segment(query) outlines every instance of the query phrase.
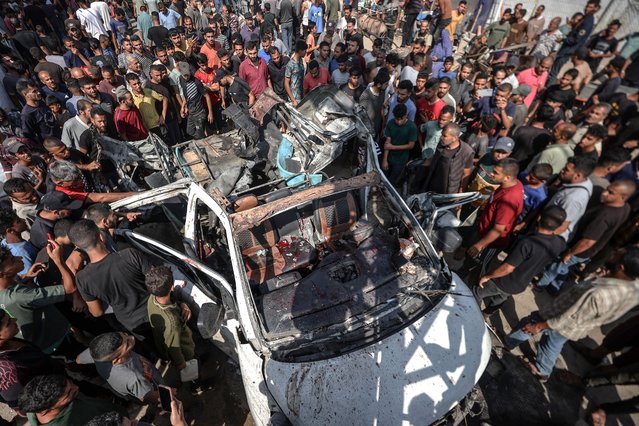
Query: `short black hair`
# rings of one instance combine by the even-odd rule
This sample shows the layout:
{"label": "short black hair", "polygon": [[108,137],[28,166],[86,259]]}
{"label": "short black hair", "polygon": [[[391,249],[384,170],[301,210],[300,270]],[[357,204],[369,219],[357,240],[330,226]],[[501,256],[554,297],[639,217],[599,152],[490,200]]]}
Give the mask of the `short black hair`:
{"label": "short black hair", "polygon": [[0,236],[5,237],[8,229],[12,227],[15,222],[18,218],[17,214],[13,210],[6,208],[2,208],[0,211]]}
{"label": "short black hair", "polygon": [[101,67],[101,72],[107,72],[114,73],[115,71],[114,67],[110,64],[106,64]]}
{"label": "short black hair", "polygon": [[90,114],[92,118],[99,115],[100,116],[107,116],[107,112],[103,109],[100,107],[96,107],[91,109],[91,113]]}
{"label": "short black hair", "polygon": [[565,209],[558,205],[552,205],[545,208],[542,212],[540,216],[540,220],[539,225],[546,230],[553,231],[557,229],[565,222],[567,215]]}
{"label": "short black hair", "polygon": [[68,379],[61,375],[53,374],[36,376],[28,382],[22,391],[18,399],[18,405],[23,412],[32,413],[37,413],[53,408],[62,396],[63,396],[67,386]]}
{"label": "short black hair", "polygon": [[82,87],[86,85],[90,85],[94,86],[95,84],[91,78],[87,76],[86,76],[79,78],[78,82],[80,85]]}
{"label": "short black hair", "polygon": [[577,78],[579,74],[579,72],[577,69],[573,68],[571,68],[564,73],[564,75],[568,75],[572,77],[573,79],[573,80]]}
{"label": "short black hair", "polygon": [[455,108],[451,105],[447,105],[443,107],[440,113],[440,117],[443,114],[450,114],[454,116],[455,114]]}
{"label": "short black hair", "polygon": [[507,157],[500,160],[496,163],[495,167],[500,166],[502,169],[503,174],[512,177],[517,177],[520,169],[519,164],[517,160],[513,158]]}
{"label": "short black hair", "polygon": [[55,238],[64,237],[68,236],[71,228],[75,221],[68,219],[59,219],[55,224],[53,230],[53,234]]}
{"label": "short black hair", "polygon": [[636,279],[639,278],[639,248],[635,247],[630,247],[624,255],[623,255],[621,263],[623,266],[625,275],[632,279]]}
{"label": "short black hair", "polygon": [[439,77],[439,81],[440,85],[442,83],[448,84],[450,87],[451,83],[451,79],[449,77],[445,76],[440,78]]}
{"label": "short black hair", "polygon": [[94,360],[103,359],[114,353],[123,343],[123,338],[121,334],[117,332],[107,332],[109,333],[104,333],[94,338],[89,345],[89,349],[91,356]]}
{"label": "short black hair", "polygon": [[171,293],[174,281],[172,272],[170,268],[164,265],[151,267],[145,275],[145,281],[147,288],[152,295],[157,296],[166,296]]}
{"label": "short black hair", "polygon": [[306,42],[302,40],[298,40],[295,45],[295,52],[306,51],[308,48],[308,46]]}
{"label": "short black hair", "polygon": [[598,165],[606,167],[609,166],[616,165],[628,162],[631,160],[631,155],[629,151],[624,148],[620,146],[615,146],[608,148],[604,149],[598,161]]}
{"label": "short black hair", "polygon": [[404,80],[400,81],[397,88],[399,89],[412,91],[413,89],[413,83],[409,80]]}
{"label": "short black hair", "polygon": [[311,60],[308,65],[308,69],[311,70],[311,69],[315,69],[319,68],[319,63],[315,60]]}
{"label": "short black hair", "polygon": [[540,105],[537,111],[535,116],[535,120],[539,122],[545,122],[543,123],[550,121],[554,115],[554,110],[551,106],[546,104],[541,104],[543,105]]}
{"label": "short black hair", "polygon": [[425,84],[425,89],[437,89],[439,85],[439,80],[436,78],[430,78]]}
{"label": "short black hair", "polygon": [[87,208],[83,214],[83,218],[90,220],[97,224],[101,221],[105,219],[111,214],[112,210],[108,204],[104,203],[96,203],[91,205]]}
{"label": "short black hair", "polygon": [[587,177],[592,173],[596,165],[596,161],[592,156],[579,155],[575,156],[571,157],[567,160],[567,163],[573,164],[575,172],[580,173],[584,176]]}
{"label": "short black hair", "polygon": [[6,194],[10,196],[16,193],[21,192],[25,192],[25,185],[31,185],[27,180],[20,178],[11,178],[4,183],[3,189]]}
{"label": "short black hair", "polygon": [[362,74],[361,70],[356,66],[350,68],[349,73],[350,76],[361,76]]}
{"label": "short black hair", "polygon": [[125,78],[128,83],[129,82],[133,81],[140,80],[140,78],[137,74],[130,72],[125,75]]}
{"label": "short black hair", "polygon": [[100,236],[100,231],[96,224],[92,221],[87,219],[82,219],[74,223],[69,232],[69,236],[73,244],[77,247],[85,251],[96,247],[99,242]]}
{"label": "short black hair", "polygon": [[402,118],[406,116],[408,112],[406,105],[399,103],[394,107],[393,111],[393,116],[396,118]]}
{"label": "short black hair", "polygon": [[551,165],[546,163],[538,163],[532,167],[531,171],[539,180],[544,181],[548,180],[553,174],[553,169]]}
{"label": "short black hair", "polygon": [[603,125],[599,124],[593,124],[588,127],[586,133],[599,139],[605,139],[607,136],[607,130]]}

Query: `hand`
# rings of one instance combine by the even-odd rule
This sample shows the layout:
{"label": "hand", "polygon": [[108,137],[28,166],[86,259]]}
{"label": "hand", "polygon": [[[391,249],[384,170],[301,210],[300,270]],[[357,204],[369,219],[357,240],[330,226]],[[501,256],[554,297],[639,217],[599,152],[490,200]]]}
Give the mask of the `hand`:
{"label": "hand", "polygon": [[543,330],[542,323],[527,323],[522,329],[524,332],[533,336]]}
{"label": "hand", "polygon": [[44,178],[44,171],[38,167],[33,167],[35,168],[31,169],[35,176],[38,181],[41,182]]}
{"label": "hand", "polygon": [[507,105],[507,100],[501,98],[497,98],[495,101],[495,104],[498,110],[500,111],[504,111]]}
{"label": "hand", "polygon": [[487,276],[483,276],[479,279],[479,283],[478,284],[480,288],[484,288],[484,283],[488,282],[491,279]]}
{"label": "hand", "polygon": [[208,114],[208,121],[211,125],[214,121],[214,115],[212,112]]}
{"label": "hand", "polygon": [[83,300],[78,291],[77,291],[72,294],[72,310],[77,313],[84,312],[88,310],[88,307],[85,301]]}
{"label": "hand", "polygon": [[173,398],[171,402],[171,407],[170,422],[172,426],[187,426],[186,420],[184,415],[183,404],[177,398]]}
{"label": "hand", "polygon": [[478,244],[476,244],[467,249],[467,250],[466,254],[470,257],[474,258],[478,256],[480,254],[484,247]]}
{"label": "hand", "polygon": [[392,142],[387,142],[389,141],[385,142],[383,147],[385,151],[386,150],[392,150],[393,145]]}
{"label": "hand", "polygon": [[567,264],[573,256],[569,253],[566,253],[566,254],[562,256],[562,262],[565,264]]}
{"label": "hand", "polygon": [[293,99],[292,102],[293,107],[297,107],[299,103],[296,99]]}
{"label": "hand", "polygon": [[73,47],[68,50],[70,50],[72,54],[77,55],[79,54],[79,51],[77,47]]}
{"label": "hand", "polygon": [[158,121],[159,125],[164,125],[165,123],[165,119],[163,115],[159,115],[159,119]]}
{"label": "hand", "polygon": [[527,223],[523,222],[517,225],[513,228],[513,232],[516,233],[520,232],[525,226],[526,224]]}
{"label": "hand", "polygon": [[31,266],[31,268],[23,275],[23,279],[28,279],[36,277],[43,272],[46,268],[46,264],[42,263],[36,263]]}
{"label": "hand", "polygon": [[384,170],[388,170],[389,168],[389,164],[387,160],[383,160],[382,165],[382,169]]}
{"label": "hand", "polygon": [[91,163],[87,164],[86,168],[87,167],[89,171],[98,171],[101,169],[101,165],[100,163],[96,161],[92,161]]}
{"label": "hand", "polygon": [[623,145],[624,148],[629,149],[634,149],[638,147],[639,147],[639,140],[627,140]]}
{"label": "hand", "polygon": [[190,309],[186,303],[182,302],[181,304],[180,302],[181,313],[181,317],[184,322],[185,322],[189,321],[192,315],[192,313]]}
{"label": "hand", "polygon": [[222,105],[222,109],[226,109],[226,103],[224,99],[222,99],[221,104]]}
{"label": "hand", "polygon": [[62,255],[61,246],[54,241],[52,240],[48,240],[48,245],[47,243],[46,249],[50,259],[57,265],[59,265],[63,262],[62,257]]}
{"label": "hand", "polygon": [[125,219],[126,217],[127,221],[132,222],[134,221],[144,213],[141,212],[127,212],[125,215]]}

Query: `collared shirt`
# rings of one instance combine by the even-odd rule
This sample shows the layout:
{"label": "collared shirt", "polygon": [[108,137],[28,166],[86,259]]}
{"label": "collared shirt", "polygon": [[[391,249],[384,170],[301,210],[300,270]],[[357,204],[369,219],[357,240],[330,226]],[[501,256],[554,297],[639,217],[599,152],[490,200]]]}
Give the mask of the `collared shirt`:
{"label": "collared shirt", "polygon": [[592,281],[587,281],[579,283],[560,295],[546,308],[541,310],[541,314],[551,328],[570,340],[574,341],[584,338],[594,329],[617,320],[639,304],[639,280],[628,281],[607,277],[599,277]]}
{"label": "collared shirt", "polygon": [[84,122],[76,114],[76,116],[66,121],[62,129],[62,134],[61,139],[64,144],[69,147],[75,148],[77,149],[79,145],[79,141],[82,134],[85,130],[89,128],[88,124]]}
{"label": "collared shirt", "polygon": [[520,85],[526,84],[532,89],[528,96],[524,100],[524,104],[529,108],[536,96],[538,91],[544,87],[548,76],[548,73],[545,71],[540,75],[537,74],[534,67],[527,69],[520,72],[517,79]]}
{"label": "collared shirt", "polygon": [[160,119],[159,115],[155,107],[156,100],[160,102],[164,99],[162,95],[148,88],[142,88],[142,94],[138,94],[131,92],[133,100],[141,115],[145,126],[149,130],[154,129],[160,125],[159,121]]}
{"label": "collared shirt", "polygon": [[249,58],[246,58],[239,67],[239,76],[249,84],[255,96],[259,97],[266,88],[268,79],[268,66],[265,60],[261,58],[258,59],[258,64],[256,67]]}
{"label": "collared shirt", "polygon": [[169,30],[178,26],[179,21],[181,17],[179,13],[171,9],[167,9],[166,14],[160,11],[159,14],[160,24]]}

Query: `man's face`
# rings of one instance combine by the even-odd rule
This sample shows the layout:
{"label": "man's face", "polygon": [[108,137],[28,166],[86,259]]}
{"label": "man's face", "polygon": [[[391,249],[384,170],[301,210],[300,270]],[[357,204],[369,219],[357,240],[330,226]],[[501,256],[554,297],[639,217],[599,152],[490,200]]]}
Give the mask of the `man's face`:
{"label": "man's face", "polygon": [[65,160],[69,158],[71,154],[71,152],[66,145],[62,145],[46,150],[57,160]]}
{"label": "man's face", "polygon": [[587,149],[595,145],[602,140],[588,133],[586,133],[582,138],[578,145],[583,149]]}
{"label": "man's face", "polygon": [[234,52],[236,56],[242,58],[244,54],[244,49],[243,45],[234,45]]}
{"label": "man's face", "polygon": [[270,61],[271,61],[275,64],[279,65],[281,61],[281,54],[276,50],[271,56]]}
{"label": "man's face", "polygon": [[608,186],[601,194],[600,199],[601,203],[605,204],[609,204],[616,203],[624,201],[624,195],[622,191],[622,187],[613,183]]}
{"label": "man's face", "polygon": [[507,179],[507,176],[503,173],[503,169],[499,166],[495,166],[493,170],[492,177],[493,182],[501,184],[502,183]]}
{"label": "man's face", "polygon": [[495,161],[499,161],[503,159],[508,157],[510,154],[511,153],[500,150],[493,150],[492,153],[493,153],[493,157]]}
{"label": "man's face", "polygon": [[348,23],[347,24],[347,30],[349,34],[352,34],[354,32],[355,28],[354,24],[350,22]]}
{"label": "man's face", "polygon": [[444,129],[441,135],[440,140],[440,144],[445,147],[448,147],[456,143],[458,139],[458,137],[454,135],[454,133],[452,129]]}
{"label": "man's face", "polygon": [[482,90],[486,87],[487,83],[487,80],[484,78],[476,78],[473,85],[473,89],[476,91],[478,91]]}
{"label": "man's face", "polygon": [[344,17],[346,18],[350,18],[351,14],[351,10],[347,9],[344,9],[343,12]]}
{"label": "man's face", "polygon": [[325,46],[320,49],[320,57],[325,60],[326,59],[329,57],[330,53],[330,46]]}
{"label": "man's face", "polygon": [[448,72],[452,69],[453,65],[453,62],[445,62],[444,65],[444,69],[447,73]]}
{"label": "man's face", "polygon": [[400,126],[404,125],[408,120],[408,116],[406,115],[402,117],[394,117],[394,120],[397,125]]}
{"label": "man's face", "polygon": [[432,102],[436,100],[438,95],[438,86],[432,86],[430,87],[425,89],[425,95],[428,100]]}
{"label": "man's face", "polygon": [[585,121],[590,124],[593,124],[603,122],[606,117],[605,110],[606,112],[605,108],[598,108],[596,107],[591,109]]}
{"label": "man's face", "polygon": [[610,24],[607,28],[606,32],[609,37],[613,37],[618,31],[619,30],[619,26],[615,24]]}
{"label": "man's face", "polygon": [[[225,68],[229,68],[231,67],[231,63],[230,56],[228,55],[226,55],[219,59],[223,67]],[[279,51],[277,54],[280,59],[281,59],[281,54],[280,56]],[[275,54],[271,56],[271,60],[275,60],[273,59],[275,55]]]}
{"label": "man's face", "polygon": [[245,23],[247,27],[247,28],[252,29],[253,27],[253,19],[245,19]]}
{"label": "man's face", "polygon": [[566,73],[559,78],[559,84],[561,88],[566,88],[572,86],[573,81],[573,77],[570,75]]}
{"label": "man's face", "polygon": [[133,58],[129,63],[129,69],[137,73],[140,73],[142,69],[140,61],[136,58]]}
{"label": "man's face", "polygon": [[506,76],[505,71],[501,70],[493,74],[493,79],[494,85],[495,87],[500,85],[503,81]]}
{"label": "man's face", "polygon": [[166,50],[159,50],[156,55],[157,59],[163,64],[165,65],[169,64],[170,60]]}
{"label": "man's face", "polygon": [[424,88],[427,80],[425,79],[427,78],[418,77],[416,80],[416,91],[420,92],[425,89]]}
{"label": "man's face", "polygon": [[122,41],[121,44],[122,49],[128,52],[130,52],[132,46],[130,41],[125,39],[125,40]]}
{"label": "man's face", "polygon": [[93,117],[92,116],[91,120],[93,124],[100,133],[106,133],[107,129],[107,116],[105,115],[97,115]]}
{"label": "man's face", "polygon": [[511,13],[505,13],[502,15],[502,19],[505,21],[506,21],[510,20],[512,16]]}
{"label": "man's face", "polygon": [[205,42],[210,46],[214,45],[215,40],[215,36],[214,33],[211,32],[204,34]]}
{"label": "man's face", "polygon": [[184,21],[184,25],[185,29],[189,31],[193,30],[193,24],[190,18],[185,18]]}
{"label": "man's face", "polygon": [[42,95],[40,91],[37,87],[27,87],[23,95],[25,99],[30,100],[36,102],[40,101],[42,99]]}
{"label": "man's face", "polygon": [[541,16],[544,10],[544,7],[540,6],[536,9],[534,17],[538,17]]}
{"label": "man's face", "polygon": [[439,128],[443,129],[447,124],[453,121],[453,115],[449,113],[441,113],[439,117],[438,122]]}
{"label": "man's face", "polygon": [[267,51],[268,49],[271,45],[271,39],[264,39],[262,42],[262,47],[264,51]]}
{"label": "man's face", "polygon": [[179,34],[175,34],[171,36],[170,37],[170,38],[172,42],[175,46],[179,46],[181,42],[181,37]]}
{"label": "man's face", "polygon": [[98,96],[98,92],[97,88],[95,84],[89,84],[82,86],[82,89],[85,94],[90,97],[94,98]]}
{"label": "man's face", "polygon": [[19,218],[16,218],[12,226],[12,228],[17,234],[21,234],[21,233],[26,231],[29,229],[25,219],[21,218],[17,217]]}
{"label": "man's face", "polygon": [[334,57],[336,58],[342,55],[343,52],[341,47],[340,46],[336,46],[334,49],[333,54],[334,52]]}
{"label": "man's face", "polygon": [[137,52],[141,52],[143,49],[143,42],[140,40],[134,40],[133,42],[132,40],[132,45],[133,49]]}
{"label": "man's face", "polygon": [[77,395],[79,391],[78,386],[74,384],[71,380],[67,380],[67,384],[65,390],[56,403],[52,409],[59,409],[63,408],[67,406],[74,400]]}
{"label": "man's face", "polygon": [[64,45],[66,49],[70,51],[74,49],[75,47],[75,42],[72,40],[68,40],[70,41],[65,41]]}
{"label": "man's face", "polygon": [[314,68],[310,69],[310,73],[313,77],[314,78],[318,78],[320,73],[319,67]]}
{"label": "man's face", "polygon": [[16,276],[20,272],[24,269],[24,263],[21,256],[17,256],[9,255],[0,265],[0,274],[6,277],[11,278]]}
{"label": "man's face", "polygon": [[440,82],[438,89],[438,97],[442,98],[443,97],[447,95],[450,89],[450,85],[448,83]]}
{"label": "man's face", "polygon": [[349,83],[351,86],[352,87],[358,87],[360,82],[359,77],[360,76],[354,75],[350,75],[349,78]]}
{"label": "man's face", "polygon": [[356,54],[359,46],[357,42],[357,41],[352,40],[348,42],[347,53],[350,54]]}
{"label": "man's face", "polygon": [[412,53],[414,54],[421,53],[422,51],[422,47],[420,43],[416,42],[414,42],[412,48]]}
{"label": "man's face", "polygon": [[397,95],[397,99],[398,103],[403,103],[407,101],[410,95],[410,94],[409,90],[405,89],[398,89],[396,93]]}
{"label": "man's face", "polygon": [[132,95],[129,93],[127,93],[124,102],[127,108],[132,108],[135,104]]}
{"label": "man's face", "polygon": [[559,176],[562,182],[567,183],[571,183],[576,175],[576,173],[574,169],[574,164],[570,163],[567,163],[562,169],[559,174]]}
{"label": "man's face", "polygon": [[57,84],[50,74],[48,73],[44,73],[40,74],[40,79],[43,84],[49,88],[53,90],[57,90]]}
{"label": "man's face", "polygon": [[25,184],[23,192],[16,192],[10,196],[11,199],[20,204],[36,204],[40,201],[40,197],[37,192],[31,184]]}
{"label": "man's face", "polygon": [[247,55],[250,60],[254,63],[258,62],[258,53],[257,48],[252,48],[254,49],[247,49],[246,52]]}
{"label": "man's face", "polygon": [[473,70],[469,67],[462,67],[459,73],[459,77],[461,81],[467,80]]}
{"label": "man's face", "polygon": [[461,14],[465,14],[467,12],[468,8],[467,4],[463,4],[463,3],[458,5],[458,12]]}
{"label": "man's face", "polygon": [[591,15],[595,13],[599,10],[599,6],[597,4],[593,3],[588,3],[585,8],[585,14],[587,15]]}
{"label": "man's face", "polygon": [[495,94],[495,100],[498,101],[508,101],[510,97],[510,94],[511,93],[498,90],[497,90]]}
{"label": "man's face", "polygon": [[48,106],[52,113],[57,114],[62,110],[62,108],[61,104],[57,103],[53,103]]}
{"label": "man's face", "polygon": [[106,81],[112,84],[115,82],[115,74],[109,71],[102,71],[102,78]]}
{"label": "man's face", "polygon": [[423,20],[420,24],[420,31],[423,35],[423,33],[428,33],[429,31],[429,22],[425,20]]}
{"label": "man's face", "polygon": [[535,71],[537,75],[541,75],[543,72],[547,72],[550,68],[552,65],[552,61],[549,59],[545,59],[541,61],[535,66]]}
{"label": "man's face", "polygon": [[377,66],[381,67],[385,65],[385,53],[380,51],[377,55],[376,58],[376,62]]}
{"label": "man's face", "polygon": [[28,148],[24,147],[22,147],[15,155],[18,159],[22,161],[29,162],[32,160],[32,156],[31,152]]}
{"label": "man's face", "polygon": [[345,62],[340,62],[342,63],[338,63],[338,68],[342,73],[347,71],[347,63]]}

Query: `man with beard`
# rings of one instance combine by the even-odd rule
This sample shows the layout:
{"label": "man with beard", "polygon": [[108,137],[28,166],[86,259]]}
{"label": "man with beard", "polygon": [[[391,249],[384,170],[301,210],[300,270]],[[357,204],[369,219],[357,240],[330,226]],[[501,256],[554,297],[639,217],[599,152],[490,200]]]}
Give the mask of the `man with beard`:
{"label": "man with beard", "polygon": [[91,124],[88,129],[84,131],[80,137],[78,149],[83,153],[93,159],[97,153],[97,141],[99,137],[109,137],[114,139],[118,138],[117,132],[108,125],[114,121],[108,119],[108,115],[105,111],[98,107],[91,110]]}
{"label": "man with beard", "polygon": [[269,82],[269,87],[271,87],[275,93],[283,99],[287,98],[286,91],[284,85],[285,73],[287,65],[290,59],[287,57],[282,55],[276,47],[273,46],[269,48],[269,54],[271,58],[268,64]]}
{"label": "man with beard", "polygon": [[99,91],[98,91],[97,87],[91,78],[87,77],[84,77],[79,80],[79,82],[81,89],[84,94],[86,100],[90,102],[95,107],[99,107],[106,112],[111,115],[114,110],[113,101],[112,97]]}
{"label": "man with beard", "polygon": [[[167,143],[172,144],[178,143],[182,140],[178,120],[178,114],[180,107],[175,95],[177,89],[173,88],[168,77],[168,72],[166,67],[161,64],[155,64],[150,67],[149,80],[145,87],[150,89],[158,93],[168,100],[168,107],[166,113],[165,123],[167,130]],[[161,114],[163,105],[159,102],[156,102],[157,113]]]}
{"label": "man with beard", "polygon": [[247,57],[240,66],[239,71],[239,77],[248,83],[256,97],[259,97],[266,88],[268,80],[268,67],[266,61],[263,59],[258,57],[257,41],[251,41],[247,44],[246,53]]}
{"label": "man with beard", "polygon": [[42,100],[42,94],[38,86],[32,80],[20,79],[16,85],[16,91],[22,95],[25,100],[25,104],[21,112],[21,127],[23,132],[23,136],[35,144],[39,143],[45,138],[51,136],[60,137],[62,130],[58,127],[54,117],[50,110]]}
{"label": "man with beard", "polygon": [[240,38],[236,38],[233,42],[233,53],[230,59],[232,64],[234,74],[238,74],[240,66],[247,56],[245,56],[244,41]]}

